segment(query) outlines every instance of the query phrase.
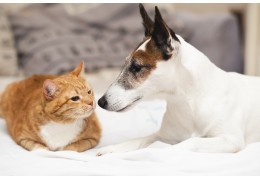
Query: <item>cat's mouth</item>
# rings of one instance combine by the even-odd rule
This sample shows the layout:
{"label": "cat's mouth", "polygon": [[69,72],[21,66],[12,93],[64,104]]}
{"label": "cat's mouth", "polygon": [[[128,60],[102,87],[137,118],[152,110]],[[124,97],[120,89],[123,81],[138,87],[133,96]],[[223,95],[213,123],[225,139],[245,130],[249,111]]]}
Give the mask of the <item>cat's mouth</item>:
{"label": "cat's mouth", "polygon": [[95,108],[93,107],[85,111],[84,115],[85,113],[85,116],[89,117],[87,116],[89,116],[94,112]]}

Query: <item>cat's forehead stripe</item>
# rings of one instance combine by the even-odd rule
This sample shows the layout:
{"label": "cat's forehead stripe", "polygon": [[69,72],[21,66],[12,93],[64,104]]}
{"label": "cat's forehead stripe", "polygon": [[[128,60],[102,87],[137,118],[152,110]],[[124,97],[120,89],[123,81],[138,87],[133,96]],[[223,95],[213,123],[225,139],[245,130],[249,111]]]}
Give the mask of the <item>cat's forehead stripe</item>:
{"label": "cat's forehead stripe", "polygon": [[76,88],[75,90],[76,94],[79,94],[80,92],[80,90]]}
{"label": "cat's forehead stripe", "polygon": [[69,79],[67,79],[67,84],[73,87],[77,88],[81,88],[85,89],[86,88],[86,84],[85,81],[82,81],[76,80],[73,78]]}

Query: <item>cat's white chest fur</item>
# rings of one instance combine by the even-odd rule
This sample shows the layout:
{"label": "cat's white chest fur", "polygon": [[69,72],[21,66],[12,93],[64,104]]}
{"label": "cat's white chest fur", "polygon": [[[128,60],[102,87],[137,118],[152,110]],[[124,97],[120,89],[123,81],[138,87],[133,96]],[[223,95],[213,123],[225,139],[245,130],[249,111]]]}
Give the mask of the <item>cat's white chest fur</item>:
{"label": "cat's white chest fur", "polygon": [[40,127],[40,133],[39,133],[41,137],[48,147],[49,149],[54,150],[60,150],[70,143],[80,134],[83,129],[85,119],[78,119],[71,123],[65,123],[67,124],[59,123],[58,123],[51,121],[48,123]]}

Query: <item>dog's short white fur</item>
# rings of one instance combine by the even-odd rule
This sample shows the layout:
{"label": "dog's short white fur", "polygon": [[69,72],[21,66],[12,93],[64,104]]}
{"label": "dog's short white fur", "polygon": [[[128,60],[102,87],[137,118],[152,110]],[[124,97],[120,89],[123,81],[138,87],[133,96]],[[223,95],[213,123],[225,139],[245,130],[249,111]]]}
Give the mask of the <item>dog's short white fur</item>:
{"label": "dog's short white fur", "polygon": [[[202,53],[178,36],[181,42],[177,53],[173,60],[158,62],[157,67],[143,84],[137,88],[128,91],[117,85],[117,80],[112,84],[106,93],[109,97],[108,101],[119,102],[120,106],[131,103],[135,97],[142,95],[146,96],[160,94],[167,102],[167,108],[160,130],[156,133],[149,136],[116,145],[109,146],[99,150],[100,155],[113,152],[123,152],[143,148],[158,140],[168,143],[173,144],[173,148],[181,148],[201,152],[236,152],[242,149],[248,144],[253,142],[260,141],[260,78],[243,75],[236,73],[225,72],[217,67]],[[122,95],[123,99],[117,100]]]}
{"label": "dog's short white fur", "polygon": [[[169,34],[173,49],[171,58],[167,60],[158,61],[155,68],[144,81],[135,88],[128,89],[122,86],[122,78],[128,78],[125,73],[129,68],[129,64],[126,64],[116,81],[110,86],[105,95],[107,102],[107,109],[114,111],[127,109],[135,104],[137,100],[153,97],[157,97],[164,98],[167,102],[167,107],[160,130],[150,136],[137,139],[117,145],[113,145],[99,149],[98,155],[114,152],[122,152],[144,148],[156,141],[162,141],[173,145],[170,149],[182,149],[200,152],[230,153],[237,152],[244,148],[249,143],[260,141],[260,78],[243,75],[231,72],[226,72],[215,66],[204,54],[188,43],[181,36],[176,35],[180,42],[177,41]],[[150,40],[149,38],[140,45],[141,51],[146,51],[146,45]]]}

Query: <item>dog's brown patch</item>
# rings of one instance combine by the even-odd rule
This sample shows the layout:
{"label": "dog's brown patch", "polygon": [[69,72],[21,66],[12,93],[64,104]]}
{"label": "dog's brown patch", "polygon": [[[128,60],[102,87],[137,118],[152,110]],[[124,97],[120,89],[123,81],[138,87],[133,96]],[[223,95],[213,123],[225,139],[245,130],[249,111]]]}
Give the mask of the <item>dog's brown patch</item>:
{"label": "dog's brown patch", "polygon": [[156,45],[153,39],[151,39],[146,45],[145,51],[141,50],[139,50],[135,51],[132,55],[133,58],[131,58],[136,60],[138,64],[143,65],[149,65],[153,68],[155,68],[158,61],[163,60],[163,56],[161,51]]}
{"label": "dog's brown patch", "polygon": [[[154,41],[154,40],[149,37],[146,37],[143,42],[139,44],[135,50],[131,53],[130,57],[127,61],[125,67],[122,72],[121,76],[119,80],[120,84],[126,89],[131,89],[136,87],[144,81],[145,81],[150,74],[156,67],[157,62],[163,60],[163,55],[161,51],[156,45]],[[150,39],[147,43],[145,49],[145,51],[139,49],[139,47],[143,45],[148,39]]]}

